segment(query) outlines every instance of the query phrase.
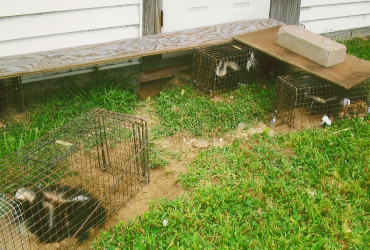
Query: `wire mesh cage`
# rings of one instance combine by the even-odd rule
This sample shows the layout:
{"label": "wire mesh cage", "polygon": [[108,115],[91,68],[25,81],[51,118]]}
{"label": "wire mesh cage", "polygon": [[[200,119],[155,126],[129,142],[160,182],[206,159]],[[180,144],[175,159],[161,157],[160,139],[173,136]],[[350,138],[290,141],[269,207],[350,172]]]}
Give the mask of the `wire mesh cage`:
{"label": "wire mesh cage", "polygon": [[323,125],[323,117],[327,116],[331,121],[337,119],[349,117],[353,118],[367,116],[370,97],[370,79],[350,89],[346,89],[311,75],[291,75],[289,76],[279,76],[277,82],[275,96],[275,114],[279,117],[287,124],[291,127],[299,128],[303,127]]}
{"label": "wire mesh cage", "polygon": [[[55,242],[64,246],[75,244],[88,238],[90,229],[96,229],[101,227],[109,216],[120,208],[149,181],[148,141],[146,120],[141,118],[98,109],[94,109],[60,128],[25,146],[21,149],[0,160],[0,167],[5,174],[0,179],[0,193],[12,199],[14,208],[21,208],[16,211],[26,228],[29,236],[31,249],[52,248]],[[1,233],[6,234],[6,227],[2,225]]]}
{"label": "wire mesh cage", "polygon": [[198,86],[198,88],[207,93],[213,93],[237,88],[241,84],[247,84],[252,83],[262,77],[273,77],[284,74],[287,68],[285,63],[280,62],[277,60],[244,44],[236,42],[232,42],[224,44],[198,48],[194,50],[193,67],[193,75],[192,73],[193,83]]}
{"label": "wire mesh cage", "polygon": [[24,106],[23,92],[22,91],[21,77],[14,77],[10,78],[0,79],[0,118],[3,116],[10,115],[23,112],[25,107]]}
{"label": "wire mesh cage", "polygon": [[16,250],[21,249],[30,249],[29,241],[27,235],[24,231],[24,229],[21,225],[23,218],[17,212],[22,208],[14,203],[12,199],[4,195],[0,195],[1,210],[0,211],[0,229],[1,227],[0,236],[0,249],[12,249]]}

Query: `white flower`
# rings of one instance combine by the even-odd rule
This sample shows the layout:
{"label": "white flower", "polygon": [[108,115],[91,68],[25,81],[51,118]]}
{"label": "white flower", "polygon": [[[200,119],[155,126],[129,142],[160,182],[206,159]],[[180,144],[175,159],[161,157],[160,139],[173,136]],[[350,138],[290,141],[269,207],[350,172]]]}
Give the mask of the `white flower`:
{"label": "white flower", "polygon": [[165,219],[164,218],[163,222],[162,222],[164,227],[166,227],[168,225],[168,221]]}

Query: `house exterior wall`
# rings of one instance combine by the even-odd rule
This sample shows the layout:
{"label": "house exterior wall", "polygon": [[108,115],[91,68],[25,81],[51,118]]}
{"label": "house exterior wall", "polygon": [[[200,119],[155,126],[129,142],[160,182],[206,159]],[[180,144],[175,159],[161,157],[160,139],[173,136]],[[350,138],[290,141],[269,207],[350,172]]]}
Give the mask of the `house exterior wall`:
{"label": "house exterior wall", "polygon": [[304,25],[306,29],[318,34],[328,33],[348,30],[352,30],[370,27],[370,0],[301,0],[300,23]]}
{"label": "house exterior wall", "polygon": [[0,17],[0,56],[5,56],[44,51],[63,48],[107,42],[117,40],[141,36],[141,0],[70,0],[59,1],[53,0],[1,0]]}
{"label": "house exterior wall", "polygon": [[260,19],[269,18],[270,0],[201,0],[162,0],[163,12],[163,22],[162,33],[206,26],[223,23],[245,20]]}

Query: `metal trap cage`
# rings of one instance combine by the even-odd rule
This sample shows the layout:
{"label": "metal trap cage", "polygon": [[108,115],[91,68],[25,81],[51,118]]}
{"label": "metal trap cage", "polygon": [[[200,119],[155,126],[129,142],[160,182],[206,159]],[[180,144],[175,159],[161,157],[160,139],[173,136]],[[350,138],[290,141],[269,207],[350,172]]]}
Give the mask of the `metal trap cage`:
{"label": "metal trap cage", "polygon": [[0,201],[1,205],[0,216],[0,222],[1,232],[0,245],[1,249],[12,249],[16,250],[21,249],[30,249],[29,241],[27,235],[24,231],[24,229],[21,225],[23,220],[21,216],[17,212],[22,208],[13,203],[12,198],[0,194]]}
{"label": "metal trap cage", "polygon": [[275,95],[275,112],[278,117],[282,119],[285,123],[291,127],[299,128],[311,126],[317,126],[322,124],[322,119],[324,115],[328,116],[331,120],[349,117],[353,118],[366,116],[368,112],[368,108],[370,97],[370,79],[350,89],[346,89],[311,75],[291,75],[287,76],[278,76]]}
{"label": "metal trap cage", "polygon": [[[13,207],[22,223],[16,222],[15,226],[22,224],[26,229],[29,244],[31,249],[53,249],[56,245],[69,248],[73,245],[89,237],[89,231],[99,228],[103,225],[107,218],[120,208],[149,181],[148,140],[146,119],[98,109],[94,109],[56,130],[27,145],[21,149],[0,160],[0,166],[4,174],[0,179],[0,194],[12,200]],[[13,234],[7,231],[8,223],[2,216],[0,239],[7,239],[14,238]],[[7,249],[5,240],[0,242],[0,249]],[[17,249],[23,249],[19,243]],[[4,202],[1,207],[4,211]]]}
{"label": "metal trap cage", "polygon": [[262,77],[274,77],[278,75],[284,74],[287,68],[285,63],[280,62],[276,59],[258,51],[244,44],[236,42],[233,42],[224,44],[198,48],[194,50],[193,67],[192,79],[194,84],[198,86],[198,88],[207,93],[212,93],[237,88],[239,85],[252,83]]}
{"label": "metal trap cage", "polygon": [[4,116],[6,116],[23,112],[25,108],[24,103],[24,101],[22,89],[21,77],[14,77],[10,78],[0,79],[0,118]]}

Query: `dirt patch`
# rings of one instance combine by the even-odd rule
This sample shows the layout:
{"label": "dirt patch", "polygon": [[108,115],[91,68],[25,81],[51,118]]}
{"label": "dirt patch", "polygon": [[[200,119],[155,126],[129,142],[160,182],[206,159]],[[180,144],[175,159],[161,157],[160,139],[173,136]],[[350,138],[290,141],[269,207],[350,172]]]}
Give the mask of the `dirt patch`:
{"label": "dirt patch", "polygon": [[[181,160],[165,158],[169,163],[167,166],[159,169],[151,170],[149,184],[145,185],[142,189],[112,216],[108,219],[103,228],[103,230],[107,230],[118,224],[120,221],[127,222],[144,213],[149,207],[149,201],[155,201],[161,198],[174,199],[183,193],[184,189],[176,180],[180,173],[186,173],[186,166],[195,159],[198,154],[199,150],[195,149],[190,152],[183,152],[181,156]],[[91,232],[92,237],[87,241],[76,246],[75,249],[81,250],[89,248],[91,246],[92,238],[99,235],[99,230],[94,230],[97,232]],[[175,148],[170,148],[178,153],[184,147],[178,146]],[[170,144],[174,146],[175,140],[169,139]],[[159,141],[157,145],[160,145]]]}
{"label": "dirt patch", "polygon": [[180,86],[188,82],[191,78],[191,74],[187,71],[181,71],[183,72],[178,72],[174,73],[174,77],[151,81],[140,83],[138,91],[138,95],[141,100],[145,100],[149,97],[151,98],[159,94],[162,90],[172,88],[170,87],[176,86]]}

